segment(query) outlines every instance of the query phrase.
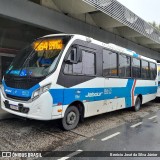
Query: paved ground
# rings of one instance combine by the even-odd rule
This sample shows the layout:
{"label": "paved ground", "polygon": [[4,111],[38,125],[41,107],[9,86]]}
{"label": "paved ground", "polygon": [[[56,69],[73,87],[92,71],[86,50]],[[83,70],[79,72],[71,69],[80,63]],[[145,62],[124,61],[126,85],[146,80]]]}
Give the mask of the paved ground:
{"label": "paved ground", "polygon": [[[127,129],[127,124],[134,124],[142,120],[144,117],[154,115],[160,108],[160,103],[154,102],[146,103],[139,112],[134,112],[130,110],[122,110],[109,113],[89,118],[85,119],[85,123],[80,123],[78,127],[72,131],[65,132],[61,130],[59,121],[51,121],[47,122],[30,120],[25,121],[16,117],[11,119],[0,120],[0,150],[2,151],[6,150],[19,151],[46,151],[65,150],[69,146],[75,144],[84,140],[92,139],[94,144],[94,136],[106,132],[99,137],[108,136],[111,132],[111,129],[115,129],[119,126],[126,124],[123,129],[124,133]],[[107,146],[114,147],[113,145],[105,145]],[[125,136],[121,135],[118,137],[122,136],[121,139]]]}
{"label": "paved ground", "polygon": [[0,108],[0,120],[7,119],[15,117],[14,116],[4,111]]}
{"label": "paved ground", "polygon": [[[83,156],[87,153],[91,156],[95,155],[96,156],[101,155],[106,152],[94,152],[97,151],[110,151],[109,156],[111,152],[112,153],[114,154],[116,153],[111,151],[124,151],[127,153],[126,151],[135,151],[130,153],[137,153],[138,156],[143,155],[140,153],[146,154],[146,156],[153,151],[159,151],[159,155],[160,153],[160,133],[159,135],[160,127],[160,111],[157,113],[151,114],[146,117],[143,119],[141,119],[139,123],[124,123],[126,124],[120,126],[113,129],[111,129],[100,134],[78,143],[76,143],[65,148],[64,151],[75,151],[70,155],[74,154],[79,156]],[[114,159],[114,160],[119,159],[123,160],[124,159],[138,159],[136,158],[128,158],[120,157],[122,158],[117,157],[111,158],[110,157],[106,159]],[[93,157],[87,158],[89,157],[86,157],[82,159],[86,159],[91,160],[94,158]],[[106,158],[107,157],[99,158],[97,157],[93,159],[103,159],[105,160]],[[160,158],[150,157],[147,159],[154,159],[158,159]],[[141,152],[144,151],[151,151],[147,153],[145,153]],[[85,152],[83,151],[94,151],[92,152]],[[146,157],[142,158],[141,156],[141,159],[146,159]],[[59,159],[63,160],[64,158]],[[78,150],[79,152],[74,152],[77,151]],[[122,154],[125,152],[121,152]],[[73,157],[70,159],[74,159]],[[79,159],[81,158],[77,158],[75,159]],[[118,153],[120,152],[115,152]]]}

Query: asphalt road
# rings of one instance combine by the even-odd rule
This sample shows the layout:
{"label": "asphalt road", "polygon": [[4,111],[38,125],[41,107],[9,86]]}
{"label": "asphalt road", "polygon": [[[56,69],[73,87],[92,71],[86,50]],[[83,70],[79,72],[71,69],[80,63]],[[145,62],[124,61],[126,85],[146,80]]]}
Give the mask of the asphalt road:
{"label": "asphalt road", "polygon": [[[69,154],[63,157],[59,158],[59,160],[70,159],[83,159],[81,158],[75,158],[75,156],[82,157],[87,155],[88,156],[98,156],[95,158],[91,157],[87,157],[83,158],[88,160],[97,159],[137,159],[137,156],[136,158],[130,157],[131,158],[126,157],[107,157],[109,158],[104,157],[99,158],[97,157],[103,156],[106,151],[109,151],[109,153],[105,155],[110,155],[111,152],[112,154],[113,155],[118,155],[115,153],[119,153],[119,155],[122,156],[126,153],[128,153],[125,151],[131,151],[130,154],[136,153],[138,157],[139,156],[142,156],[141,152],[142,153],[146,156],[153,151],[159,151],[159,156],[160,154],[160,110],[159,112],[152,114],[149,115],[143,119],[136,123],[127,123],[118,127],[111,129],[100,134],[92,137],[88,139],[70,146],[66,147],[63,151],[72,151],[74,152]],[[151,157],[142,157],[139,159],[160,159],[156,157],[156,153]],[[112,152],[113,151],[121,151],[123,152]],[[95,152],[97,151],[105,151],[103,152]],[[84,152],[86,151],[93,151],[91,152]],[[148,152],[143,152],[143,151],[147,151]],[[120,155],[120,153],[124,154]]]}
{"label": "asphalt road", "polygon": [[[157,117],[157,123],[154,119],[150,120],[148,118],[155,115],[160,108],[160,103],[155,102],[153,101],[142,106],[141,110],[138,112],[134,112],[130,110],[126,109],[113,112],[93,117],[86,118],[84,122],[79,124],[77,128],[71,131],[66,132],[61,129],[60,120],[52,121],[47,121],[23,120],[18,117],[14,117],[7,119],[0,120],[0,151],[69,151],[73,152],[79,149],[86,151],[110,150],[133,150],[137,149],[137,146],[144,150],[151,149],[146,147],[149,143],[156,141],[159,145],[158,139],[160,139],[158,132],[159,119]],[[102,141],[100,140],[117,132],[121,132],[114,137],[108,140]],[[140,122],[143,122],[143,124],[134,128],[129,127]],[[148,138],[146,143],[143,134],[144,136],[147,130],[147,134],[145,137],[149,137]],[[132,141],[134,141],[135,146],[132,146]],[[143,141],[142,146],[140,140],[142,139]],[[156,133],[150,131],[154,129]],[[155,149],[153,143],[152,148]],[[137,137],[134,135],[140,135]],[[85,157],[84,159],[90,159]]]}

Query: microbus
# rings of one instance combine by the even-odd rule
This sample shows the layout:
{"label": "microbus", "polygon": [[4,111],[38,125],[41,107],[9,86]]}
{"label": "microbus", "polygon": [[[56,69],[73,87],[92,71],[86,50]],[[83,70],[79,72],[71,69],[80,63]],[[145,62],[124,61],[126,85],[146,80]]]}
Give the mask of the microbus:
{"label": "microbus", "polygon": [[98,115],[104,113],[126,108],[132,107],[135,111],[139,110],[141,105],[155,99],[158,85],[157,76],[157,64],[155,60],[142,56],[131,50],[112,44],[106,44],[89,37],[73,34],[58,34],[54,35],[48,35],[37,39],[27,47],[21,50],[19,54],[15,58],[6,72],[2,81],[1,105],[2,109],[12,114],[30,119],[43,120],[48,120],[61,119],[63,128],[66,130],[74,129],[78,125],[79,121],[87,117]]}

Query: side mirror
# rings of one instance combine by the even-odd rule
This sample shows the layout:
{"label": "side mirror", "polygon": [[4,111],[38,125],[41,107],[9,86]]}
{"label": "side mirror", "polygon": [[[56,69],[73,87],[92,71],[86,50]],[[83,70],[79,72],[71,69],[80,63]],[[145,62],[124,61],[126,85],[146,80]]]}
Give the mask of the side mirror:
{"label": "side mirror", "polygon": [[77,48],[72,48],[70,54],[70,60],[72,63],[76,63],[77,61]]}
{"label": "side mirror", "polygon": [[75,47],[73,47],[70,52],[69,56],[67,60],[65,60],[65,63],[72,64],[77,64],[77,63],[82,61],[82,54],[81,49],[77,46]]}
{"label": "side mirror", "polygon": [[82,51],[78,46],[77,51],[77,62],[82,62]]}

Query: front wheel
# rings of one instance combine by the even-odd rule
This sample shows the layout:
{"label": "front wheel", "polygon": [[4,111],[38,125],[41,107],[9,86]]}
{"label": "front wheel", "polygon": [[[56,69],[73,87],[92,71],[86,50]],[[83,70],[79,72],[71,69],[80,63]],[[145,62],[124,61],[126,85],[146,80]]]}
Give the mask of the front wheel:
{"label": "front wheel", "polygon": [[135,104],[134,109],[135,112],[139,111],[141,106],[141,101],[140,97],[137,97],[136,100]]}
{"label": "front wheel", "polygon": [[78,124],[80,116],[78,108],[74,106],[71,106],[68,108],[67,109],[64,116],[62,120],[62,125],[64,130],[71,130],[75,128]]}

